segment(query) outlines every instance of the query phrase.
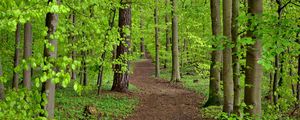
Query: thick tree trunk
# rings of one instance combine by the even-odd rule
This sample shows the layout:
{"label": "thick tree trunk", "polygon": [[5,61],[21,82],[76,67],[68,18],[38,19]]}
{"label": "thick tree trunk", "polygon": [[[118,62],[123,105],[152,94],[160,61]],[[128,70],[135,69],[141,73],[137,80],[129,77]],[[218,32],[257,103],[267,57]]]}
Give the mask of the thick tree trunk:
{"label": "thick tree trunk", "polygon": [[[221,66],[217,65],[222,63],[222,54],[221,50],[214,50],[211,54],[210,74],[209,92],[209,96],[208,101],[205,103],[204,107],[206,107],[212,105],[219,105],[221,104],[220,89],[220,67]],[[221,33],[221,27],[220,8],[220,0],[210,0],[211,13],[212,27],[212,33],[215,37],[216,39]],[[212,45],[212,47],[213,49],[217,49],[217,47],[216,45]]]}
{"label": "thick tree trunk", "polygon": [[[119,11],[119,26],[121,39],[123,39],[117,47],[116,59],[120,59],[125,56],[130,54],[129,50],[130,44],[131,35],[125,33],[124,29],[130,29],[131,31],[131,0],[121,0],[121,5],[127,6],[124,8],[120,8]],[[114,79],[112,89],[112,91],[125,92],[129,91],[128,90],[129,80],[129,66],[130,64],[128,60],[124,59],[122,59],[122,62],[127,65],[125,66],[120,64],[116,64],[114,68],[115,72],[114,73]],[[122,67],[124,70],[124,67],[126,67],[126,71],[122,71]]]}
{"label": "thick tree trunk", "polygon": [[[0,82],[0,100],[3,100],[5,97],[5,88],[3,83],[2,82],[1,80]],[[0,77],[3,77],[2,65],[1,60],[1,56],[0,58]]]}
{"label": "thick tree trunk", "polygon": [[[165,28],[166,36],[166,46],[165,44],[166,49],[165,47],[166,52],[165,57],[166,57],[164,61],[164,66],[162,67],[167,68],[168,59],[167,57],[170,50],[170,38],[171,40],[170,35],[170,31],[169,20],[170,22],[169,12],[166,12],[165,18],[166,30]],[[165,0],[165,6],[168,7],[169,5],[169,0]]]}
{"label": "thick tree trunk", "polygon": [[179,58],[178,41],[178,24],[177,7],[177,2],[176,0],[172,0],[172,8],[173,6],[172,13],[172,74],[171,81],[175,82],[179,82],[180,80],[180,71]]}
{"label": "thick tree trunk", "polygon": [[223,0],[223,22],[224,26],[223,31],[224,36],[226,36],[225,45],[224,43],[225,48],[223,51],[223,72],[224,78],[223,82],[224,94],[224,98],[223,111],[229,114],[231,114],[233,110],[234,92],[233,76],[232,67],[232,52],[230,44],[231,44],[231,27],[232,9],[232,0]]}
{"label": "thick tree trunk", "polygon": [[232,56],[233,68],[233,72],[234,90],[234,107],[233,109],[234,113],[239,114],[240,104],[240,94],[241,90],[240,83],[240,68],[238,52],[239,54],[238,36],[239,24],[238,20],[239,12],[239,0],[233,0],[232,3],[232,29],[231,33],[232,35],[232,39],[234,46],[232,50],[233,54]]}
{"label": "thick tree trunk", "polygon": [[[52,51],[50,48],[46,47],[44,49],[44,56],[45,56],[47,60],[51,62],[51,59],[56,59],[57,57],[58,43],[56,39],[51,39],[50,36],[54,34],[56,32],[58,21],[58,15],[54,13],[47,13],[46,18],[46,26],[48,29],[46,38],[48,39],[48,43],[55,48]],[[45,110],[46,110],[48,114],[47,118],[50,119],[54,119],[55,98],[55,83],[53,83],[52,79],[48,79],[45,83],[43,83],[42,91],[46,96],[48,102],[47,103],[45,106],[43,106]],[[60,4],[60,0],[56,0],[57,4]],[[54,2],[52,0],[48,0],[48,5],[50,2]],[[55,71],[56,71],[54,67],[53,69]],[[52,64],[54,64],[53,61]],[[48,72],[47,70],[46,72]]]}
{"label": "thick tree trunk", "polygon": [[24,70],[23,74],[24,76],[24,82],[23,80],[24,85],[27,89],[31,89],[31,67],[29,59],[32,55],[32,26],[30,22],[26,22],[28,23],[25,23],[24,30],[24,59],[26,60],[27,66]]}
{"label": "thick tree trunk", "polygon": [[154,14],[155,30],[155,52],[156,50],[155,57],[155,77],[159,78],[160,76],[160,65],[159,50],[160,45],[159,40],[159,30],[158,26],[159,22],[158,13],[158,0],[156,0],[155,3],[156,4],[155,7]]}
{"label": "thick tree trunk", "polygon": [[[21,25],[19,22],[16,27],[15,38],[15,47],[14,62],[14,68],[15,68],[19,65],[20,59],[20,41],[21,37],[20,35],[21,29]],[[19,77],[19,76],[14,69],[13,73],[13,77],[12,88],[17,89],[18,89]]]}
{"label": "thick tree trunk", "polygon": [[[247,67],[246,66],[245,90],[244,101],[247,106],[253,106],[251,107],[246,107],[245,112],[250,114],[259,118],[261,115],[261,85],[262,77],[263,73],[261,65],[257,63],[261,57],[262,51],[262,47],[260,37],[254,34],[256,28],[252,31],[250,28],[247,32],[247,36],[250,37],[256,41],[255,44],[248,46],[247,51],[246,59],[246,63]],[[260,15],[262,14],[263,10],[263,1],[261,0],[248,0],[248,4],[249,6],[248,11],[252,16],[256,18],[255,20],[261,20]],[[253,21],[249,21],[249,25],[251,25]]]}

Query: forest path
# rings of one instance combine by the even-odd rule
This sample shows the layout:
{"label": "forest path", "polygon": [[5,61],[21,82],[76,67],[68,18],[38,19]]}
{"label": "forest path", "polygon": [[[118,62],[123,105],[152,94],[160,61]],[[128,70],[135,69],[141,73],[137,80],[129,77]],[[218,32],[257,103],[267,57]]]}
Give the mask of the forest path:
{"label": "forest path", "polygon": [[139,105],[136,109],[134,114],[128,117],[127,120],[201,120],[200,110],[198,110],[201,101],[204,101],[202,96],[191,91],[186,90],[179,86],[170,84],[168,81],[160,79],[156,79],[152,77],[154,70],[154,66],[149,59],[138,62],[134,63],[135,68],[134,73],[130,78],[130,82],[138,87],[141,91],[132,93],[135,96],[139,97],[140,101]]}

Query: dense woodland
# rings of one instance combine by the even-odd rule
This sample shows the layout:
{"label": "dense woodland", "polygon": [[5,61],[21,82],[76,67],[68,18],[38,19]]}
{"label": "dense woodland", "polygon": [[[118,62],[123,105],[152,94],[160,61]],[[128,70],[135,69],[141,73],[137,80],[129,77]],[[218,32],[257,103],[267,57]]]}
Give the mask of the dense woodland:
{"label": "dense woodland", "polygon": [[[143,88],[131,83],[130,78],[134,75],[135,63],[149,59],[153,62],[155,68],[151,79],[163,79],[170,82],[167,84],[179,85],[204,97],[197,101],[199,112],[203,119],[242,120],[254,119],[273,120],[292,120],[300,119],[300,0],[294,0],[137,0],[50,0],[46,1],[34,0],[0,0],[0,119],[101,119],[125,119],[134,114],[140,104],[139,97],[127,95],[142,92]],[[88,109],[96,109],[102,112],[93,113]]]}

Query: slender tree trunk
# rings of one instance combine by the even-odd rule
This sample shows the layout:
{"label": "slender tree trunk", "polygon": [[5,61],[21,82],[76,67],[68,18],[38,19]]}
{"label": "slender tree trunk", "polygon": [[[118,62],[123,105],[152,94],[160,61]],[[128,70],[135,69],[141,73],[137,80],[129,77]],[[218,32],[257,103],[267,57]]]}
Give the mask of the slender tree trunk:
{"label": "slender tree trunk", "polygon": [[[71,17],[72,15],[71,20],[73,25],[75,28],[76,20],[76,16],[74,10],[72,14]],[[76,51],[72,49],[71,53],[71,57],[73,61],[76,59]],[[75,70],[71,70],[71,78],[72,80],[76,80],[76,74]],[[75,46],[76,37],[73,35],[71,37],[72,46]]]}
{"label": "slender tree trunk", "polygon": [[229,114],[231,114],[233,110],[234,92],[233,76],[232,67],[232,53],[230,45],[231,43],[231,27],[232,9],[232,0],[223,0],[223,22],[224,26],[223,31],[224,36],[226,36],[225,48],[223,51],[223,71],[224,79],[223,83],[224,93],[224,98],[223,111]]}
{"label": "slender tree trunk", "polygon": [[[97,80],[98,90],[98,95],[100,95],[101,91],[102,82],[103,80],[104,68],[103,64],[99,66],[98,81]],[[111,10],[110,19],[108,22],[109,24],[109,28],[106,33],[106,37],[107,36],[108,36],[108,32],[111,31],[114,25],[116,13],[116,9],[115,8]],[[103,54],[101,56],[101,60],[104,61],[105,61],[106,55],[106,51],[107,53],[106,49]],[[106,39],[104,45],[105,47],[107,44],[108,39],[107,37],[104,39]]]}
{"label": "slender tree trunk", "polygon": [[[251,107],[246,107],[245,112],[257,117],[259,119],[261,116],[261,84],[263,73],[261,65],[257,63],[261,57],[262,52],[262,48],[260,36],[255,35],[254,32],[256,31],[256,27],[254,30],[249,29],[247,32],[247,36],[255,40],[255,44],[248,46],[247,51],[246,59],[246,63],[247,67],[246,66],[245,90],[244,101],[247,106],[253,106]],[[248,13],[254,17],[255,17],[256,22],[255,23],[261,19],[261,15],[263,11],[263,0],[248,0]],[[249,25],[251,25],[253,21],[249,21]]]}
{"label": "slender tree trunk", "polygon": [[[1,80],[0,82],[0,101],[4,99],[5,97],[5,88],[3,83],[2,82]],[[1,56],[0,58],[0,77],[3,77],[2,65],[1,60]]]}
{"label": "slender tree trunk", "polygon": [[26,22],[28,23],[25,23],[24,30],[24,59],[26,60],[27,66],[24,70],[23,74],[24,76],[24,82],[23,80],[24,85],[27,89],[31,89],[31,67],[29,59],[32,55],[32,26],[30,22]]}
{"label": "slender tree trunk", "polygon": [[[20,35],[21,29],[21,25],[19,22],[16,27],[15,38],[15,47],[14,62],[14,68],[15,68],[19,65],[20,57],[20,41],[21,37]],[[17,89],[18,89],[19,77],[18,73],[14,70],[13,73],[13,77],[12,88]]]}
{"label": "slender tree trunk", "polygon": [[[210,74],[209,92],[209,96],[208,100],[204,106],[205,107],[212,105],[219,105],[221,104],[220,89],[220,75],[221,69],[219,65],[217,65],[222,63],[222,52],[221,50],[217,50],[217,46],[216,45],[212,45],[213,50],[214,49],[211,54]],[[221,33],[221,27],[220,8],[220,0],[210,0],[211,13],[212,27],[212,33],[215,37],[215,40],[217,40],[217,35],[218,37]]]}
{"label": "slender tree trunk", "polygon": [[173,6],[172,13],[172,74],[171,81],[175,82],[179,82],[180,80],[180,71],[179,58],[178,41],[178,24],[177,7],[177,2],[176,0],[172,0],[172,8]]}
{"label": "slender tree trunk", "polygon": [[[297,95],[296,98],[297,96],[297,101],[300,102],[300,55],[298,55],[298,72],[297,70],[298,74],[297,88]],[[300,44],[300,39],[298,39],[298,44]],[[297,33],[297,37],[299,37],[299,33]],[[300,107],[300,104],[298,104],[298,107]]]}
{"label": "slender tree trunk", "polygon": [[[131,31],[131,0],[121,0],[121,5],[127,6],[119,9],[119,23],[120,35],[123,40],[124,38],[124,42],[122,42],[117,46],[117,50],[116,59],[120,59],[121,57],[125,55],[125,56],[130,54],[129,50],[130,44],[131,35],[125,33],[124,29],[130,29]],[[130,65],[129,61],[125,59],[124,61],[124,58],[122,62],[128,66],[125,66],[120,64],[116,64],[114,68],[115,70],[114,75],[114,79],[112,89],[112,91],[125,92],[129,91],[128,90],[129,80],[129,65]],[[124,67],[126,67],[126,71],[125,72],[123,71],[122,73],[122,67],[124,70]]]}
{"label": "slender tree trunk", "polygon": [[[165,47],[166,53],[165,55],[166,59],[164,61],[164,66],[162,67],[167,68],[168,59],[167,57],[170,50],[170,38],[171,40],[170,35],[170,31],[169,20],[170,22],[169,12],[166,12],[165,17],[166,30],[165,28],[166,36],[166,47],[165,45],[166,49]],[[170,3],[169,4],[169,0],[165,0],[165,6],[168,7]]]}
{"label": "slender tree trunk", "polygon": [[278,53],[275,57],[275,71],[274,75],[273,88],[273,93],[272,91],[273,95],[273,100],[274,104],[277,104],[278,100],[278,95],[276,91],[277,91],[279,79],[280,78],[279,73],[280,75],[280,69],[279,60],[280,62],[279,58],[279,54]]}
{"label": "slender tree trunk", "polygon": [[[49,48],[45,46],[44,51],[44,55],[48,61],[51,61],[51,59],[56,59],[57,57],[58,43],[56,39],[52,39],[49,37],[55,33],[57,29],[58,19],[58,15],[54,13],[47,13],[46,18],[46,26],[48,29],[46,38],[48,39],[48,43],[55,48],[52,50]],[[55,98],[55,83],[52,82],[52,79],[48,79],[44,84],[43,82],[42,93],[46,95],[47,103],[45,106],[43,106],[45,110],[46,110],[48,114],[47,118],[50,119],[54,119]],[[50,4],[50,2],[54,2],[52,0],[48,0],[48,4]],[[60,4],[60,0],[56,0],[57,4]],[[57,69],[53,68],[54,71],[57,71],[55,70]],[[54,64],[53,61],[52,64]],[[48,72],[50,71],[45,71]]]}
{"label": "slender tree trunk", "polygon": [[143,14],[143,9],[141,6],[140,10],[141,8],[140,13],[140,29],[142,36],[141,34],[140,43],[140,50],[141,54],[140,58],[143,59],[147,57],[145,56],[146,54],[144,42],[144,31],[143,33],[144,25],[144,16],[143,18],[144,14],[143,16],[144,12]]}
{"label": "slender tree trunk", "polygon": [[233,72],[234,90],[234,107],[233,109],[234,113],[239,114],[240,106],[240,94],[241,90],[240,83],[240,70],[239,57],[238,55],[239,51],[238,38],[239,24],[238,20],[239,12],[239,0],[233,0],[232,3],[232,29],[231,33],[232,35],[232,39],[234,46],[232,50],[233,54],[232,56],[233,68]]}
{"label": "slender tree trunk", "polygon": [[82,72],[83,77],[82,75],[83,80],[81,81],[83,81],[83,85],[86,86],[88,85],[88,72],[86,60],[87,55],[87,51],[82,51],[82,60],[83,66],[82,64],[83,68],[83,74]]}
{"label": "slender tree trunk", "polygon": [[156,0],[155,3],[156,4],[155,7],[154,14],[155,30],[155,46],[156,44],[155,51],[156,51],[155,58],[155,77],[159,78],[160,76],[160,65],[159,50],[160,45],[159,40],[159,30],[158,26],[159,22],[158,13],[158,0]]}

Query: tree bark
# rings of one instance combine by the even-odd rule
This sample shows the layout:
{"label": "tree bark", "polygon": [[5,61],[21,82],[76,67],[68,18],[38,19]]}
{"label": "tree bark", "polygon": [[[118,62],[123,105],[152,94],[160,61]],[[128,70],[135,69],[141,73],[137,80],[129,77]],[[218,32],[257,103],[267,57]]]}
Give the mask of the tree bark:
{"label": "tree bark", "polygon": [[[21,37],[20,35],[21,29],[21,25],[19,22],[16,27],[15,38],[15,47],[14,62],[14,68],[15,68],[19,65],[20,59],[20,41]],[[18,89],[19,77],[18,73],[14,70],[13,73],[13,77],[12,88],[17,89]]]}
{"label": "tree bark", "polygon": [[27,90],[31,89],[31,67],[29,59],[32,55],[32,24],[30,22],[26,22],[28,23],[25,23],[24,30],[24,58],[26,61],[27,67],[25,68],[23,73],[24,77],[24,81],[23,81],[25,88],[29,89]]}
{"label": "tree bark", "polygon": [[[166,49],[166,55],[165,53],[166,57],[165,55],[166,59],[164,61],[164,66],[162,67],[167,68],[168,59],[167,57],[170,50],[170,38],[171,40],[170,35],[170,31],[169,20],[170,22],[169,12],[167,11],[165,15],[165,19],[166,29],[165,28],[166,36],[166,43],[165,48],[166,46],[165,51]],[[165,6],[168,7],[169,5],[169,0],[165,0]]]}
{"label": "tree bark", "polygon": [[[214,49],[211,54],[210,74],[209,92],[209,96],[208,100],[205,104],[204,107],[210,106],[213,105],[219,105],[221,104],[220,87],[220,76],[221,68],[217,65],[222,63],[222,54],[221,50],[217,50],[217,45],[212,45],[213,50]],[[214,36],[216,41],[217,35],[218,37],[221,33],[221,27],[220,8],[220,0],[210,0],[211,15],[212,25],[212,33]]]}
{"label": "tree bark", "polygon": [[[55,33],[57,29],[58,19],[58,15],[54,13],[47,13],[46,18],[46,26],[48,29],[46,39],[48,39],[48,43],[55,48],[52,51],[50,48],[46,47],[44,49],[44,54],[45,58],[53,64],[53,59],[56,59],[57,57],[58,43],[56,39],[52,39],[49,37]],[[47,119],[54,119],[55,98],[55,83],[53,83],[52,79],[48,79],[45,83],[43,83],[42,91],[46,96],[47,101],[48,101],[46,105],[42,107],[48,112],[48,114]],[[60,0],[56,0],[57,4],[60,4]],[[48,0],[48,4],[51,2],[53,2],[53,0]],[[51,68],[55,71],[56,71],[55,68]],[[45,71],[48,72],[50,71]]]}
{"label": "tree bark", "polygon": [[159,22],[158,13],[158,0],[155,0],[155,7],[154,14],[155,30],[155,49],[156,53],[155,54],[155,77],[159,78],[160,76],[160,65],[159,50],[160,45],[159,40],[159,30],[158,26]]}
{"label": "tree bark", "polygon": [[[126,57],[125,59],[121,57],[124,57],[130,54],[129,51],[131,35],[125,33],[124,29],[130,29],[131,31],[131,0],[121,0],[121,5],[127,7],[121,8],[119,10],[119,25],[121,40],[122,40],[118,46],[117,47],[116,59],[122,59],[122,62],[127,65],[116,64],[114,68],[115,72],[114,73],[114,79],[112,89],[112,91],[122,92],[126,92],[128,91],[129,79],[129,66],[130,64]],[[124,70],[124,67],[126,67],[126,71],[122,71],[122,67]]]}
{"label": "tree bark", "polygon": [[[297,70],[298,74],[297,88],[297,95],[296,98],[297,96],[297,101],[300,102],[300,55],[298,55],[298,72]],[[298,41],[298,44],[300,44],[300,39],[296,40]],[[298,38],[300,33],[297,33],[297,36]],[[298,107],[300,107],[300,105],[298,102]]]}
{"label": "tree bark", "polygon": [[279,54],[276,54],[275,59],[275,71],[274,75],[273,88],[273,93],[272,91],[273,95],[273,103],[276,104],[277,104],[278,100],[278,93],[276,92],[278,87],[278,84],[280,76],[279,77],[280,71],[280,69],[279,60],[280,62],[279,58]]}
{"label": "tree bark", "polygon": [[143,59],[147,57],[145,56],[146,54],[145,48],[144,41],[145,40],[143,34],[144,36],[143,28],[144,30],[144,20],[143,13],[143,9],[141,6],[140,10],[141,8],[140,13],[140,30],[142,35],[140,39],[140,50],[141,54],[140,58]]}
{"label": "tree bark", "polygon": [[[245,90],[244,101],[247,106],[253,106],[251,107],[246,107],[245,112],[250,114],[251,115],[256,117],[259,119],[261,116],[261,84],[263,72],[260,64],[258,64],[258,61],[261,57],[262,52],[262,48],[260,36],[255,35],[254,32],[255,32],[257,28],[253,30],[249,29],[247,32],[247,36],[255,40],[255,44],[251,45],[249,45],[247,49],[246,62],[246,72],[245,77],[246,75],[245,82]],[[248,0],[248,13],[254,17],[256,18],[251,21],[248,22],[250,26],[253,22],[253,20],[259,21],[261,19],[261,15],[263,11],[263,0]]]}
{"label": "tree bark", "polygon": [[233,72],[234,90],[234,105],[233,112],[237,114],[239,114],[240,108],[240,94],[241,90],[240,83],[240,72],[239,55],[238,57],[239,49],[240,49],[238,43],[238,38],[239,24],[238,20],[239,14],[239,0],[233,0],[232,3],[232,29],[231,33],[232,35],[232,39],[234,46],[232,49],[233,54],[232,56],[233,68]]}
{"label": "tree bark", "polygon": [[224,26],[223,31],[224,36],[226,36],[224,47],[226,48],[223,51],[223,72],[224,78],[223,82],[224,94],[224,98],[223,111],[229,114],[231,114],[233,110],[234,92],[233,76],[232,67],[232,58],[231,41],[231,27],[232,9],[232,0],[223,0],[223,22]]}
{"label": "tree bark", "polygon": [[178,24],[177,7],[177,2],[176,0],[172,0],[172,8],[173,6],[172,13],[172,74],[171,81],[175,82],[179,82],[180,80],[180,73],[179,58],[178,41]]}

